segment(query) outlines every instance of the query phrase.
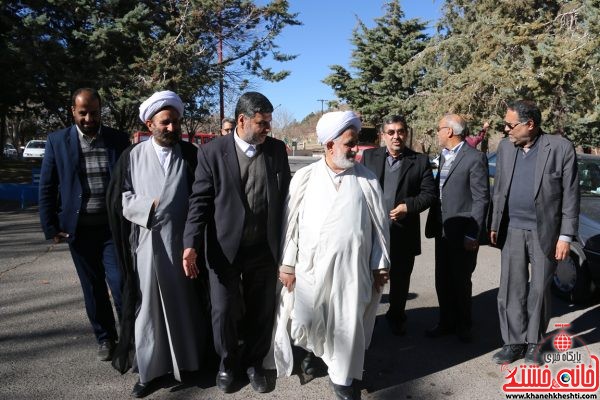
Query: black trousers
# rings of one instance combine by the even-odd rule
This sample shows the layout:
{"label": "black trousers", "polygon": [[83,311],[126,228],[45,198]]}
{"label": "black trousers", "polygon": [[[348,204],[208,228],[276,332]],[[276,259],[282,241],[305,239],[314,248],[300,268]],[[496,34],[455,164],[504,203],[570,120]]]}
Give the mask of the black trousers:
{"label": "black trousers", "polygon": [[117,332],[115,326],[115,320],[108,290],[107,283],[110,288],[117,315],[120,320],[121,312],[121,295],[122,287],[121,272],[116,257],[115,250],[111,233],[107,225],[91,226],[78,227],[74,241],[69,244],[70,251],[82,288],[87,315],[91,324],[98,343],[108,340],[117,340]]}
{"label": "black trousers", "polygon": [[444,328],[460,330],[469,330],[472,324],[471,317],[471,308],[472,286],[471,277],[476,265],[478,251],[466,251],[462,243],[457,243],[450,241],[444,237],[436,237],[435,242],[435,286],[439,304],[440,314],[439,325]]}
{"label": "black trousers", "polygon": [[[277,271],[277,267],[268,244],[241,249],[232,265],[210,265],[209,276],[214,347],[220,358],[220,370],[235,370],[240,364],[243,368],[260,367],[270,347],[275,314]],[[239,338],[244,342],[240,352],[238,348]],[[242,314],[240,319],[240,309]]]}
{"label": "black trousers", "polygon": [[414,266],[415,256],[407,253],[397,248],[392,248],[390,258],[391,258],[390,273],[389,306],[388,314],[392,319],[403,322],[407,319],[405,312],[407,298],[409,290],[411,274]]}

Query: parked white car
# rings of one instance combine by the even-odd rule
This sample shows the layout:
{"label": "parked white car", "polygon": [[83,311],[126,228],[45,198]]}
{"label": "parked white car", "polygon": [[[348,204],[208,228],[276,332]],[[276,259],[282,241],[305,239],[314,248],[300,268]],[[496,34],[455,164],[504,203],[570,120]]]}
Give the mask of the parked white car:
{"label": "parked white car", "polygon": [[22,155],[23,159],[41,159],[44,157],[46,140],[32,140],[27,143],[25,147]]}
{"label": "parked white car", "polygon": [[18,157],[18,153],[16,148],[11,144],[7,142],[4,146],[3,154],[4,158],[12,159],[16,159]]}

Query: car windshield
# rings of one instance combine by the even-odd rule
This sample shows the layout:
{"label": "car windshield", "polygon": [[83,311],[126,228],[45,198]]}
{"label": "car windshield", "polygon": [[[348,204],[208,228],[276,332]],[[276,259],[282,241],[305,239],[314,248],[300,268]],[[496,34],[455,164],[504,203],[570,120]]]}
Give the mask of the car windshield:
{"label": "car windshield", "polygon": [[600,197],[600,157],[590,157],[592,158],[584,157],[586,158],[580,157],[578,162],[581,196],[596,196]]}
{"label": "car windshield", "polygon": [[28,149],[41,149],[45,148],[45,142],[29,142],[27,146]]}

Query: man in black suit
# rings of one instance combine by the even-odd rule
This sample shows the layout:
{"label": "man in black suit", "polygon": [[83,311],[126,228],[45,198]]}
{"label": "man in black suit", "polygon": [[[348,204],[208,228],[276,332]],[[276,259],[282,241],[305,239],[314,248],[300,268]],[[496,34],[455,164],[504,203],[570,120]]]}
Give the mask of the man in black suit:
{"label": "man in black suit", "polygon": [[[269,137],[273,106],[265,96],[256,92],[248,92],[241,96],[236,106],[236,128],[233,134],[221,137],[200,148],[184,236],[183,266],[187,277],[196,277],[198,273],[197,263],[206,263],[209,273],[213,331],[215,348],[221,359],[219,371],[216,379],[217,387],[225,392],[231,391],[235,370],[240,365],[245,369],[253,389],[260,393],[268,390],[261,362],[269,350],[274,320],[278,254],[280,241],[282,208],[290,181],[290,171],[284,142]],[[242,307],[244,311],[242,323],[238,328],[238,314]],[[238,334],[245,343],[238,353]],[[205,253],[205,259],[198,257],[197,253]]]}
{"label": "man in black suit", "polygon": [[464,139],[467,129],[463,118],[455,114],[447,114],[440,121],[437,128],[438,141],[442,149],[439,171],[436,177],[439,199],[430,210],[426,226],[426,237],[435,237],[435,282],[440,311],[439,324],[425,334],[430,337],[437,337],[456,332],[460,341],[467,342],[472,341],[471,328],[471,303],[472,287],[471,276],[476,266],[478,250],[481,241],[486,239],[485,224],[489,200],[489,189],[487,159],[485,154],[469,146]]}
{"label": "man in black suit", "polygon": [[405,143],[408,136],[407,123],[403,116],[395,115],[384,120],[380,134],[386,146],[367,150],[363,154],[362,163],[374,172],[378,178],[384,193],[384,204],[390,219],[390,247],[391,267],[390,272],[389,309],[386,316],[394,335],[404,335],[406,330],[406,319],[405,308],[415,256],[421,254],[420,213],[430,207],[436,199],[436,191],[428,157],[406,147]]}
{"label": "man in black suit", "polygon": [[114,165],[122,152],[129,144],[128,135],[101,124],[101,100],[97,91],[90,88],[82,88],[75,91],[72,97],[72,113],[75,125],[49,134],[41,170],[39,189],[39,209],[41,225],[46,238],[58,243],[67,242],[82,287],[87,315],[98,343],[98,358],[103,361],[110,360],[117,336],[114,314],[107,287],[108,282],[118,316],[121,317],[121,275],[108,222],[105,195]]}

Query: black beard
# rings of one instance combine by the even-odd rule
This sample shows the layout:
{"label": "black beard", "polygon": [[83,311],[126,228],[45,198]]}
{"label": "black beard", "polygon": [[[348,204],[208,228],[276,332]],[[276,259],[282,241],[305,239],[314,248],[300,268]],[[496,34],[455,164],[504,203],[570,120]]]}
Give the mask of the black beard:
{"label": "black beard", "polygon": [[78,125],[78,126],[82,133],[86,135],[87,136],[93,136],[97,134],[99,130],[100,125],[99,124],[91,127],[85,127],[82,125]]}
{"label": "black beard", "polygon": [[180,132],[162,132],[154,131],[153,136],[156,141],[160,146],[167,147],[173,147],[179,140],[180,136]]}

